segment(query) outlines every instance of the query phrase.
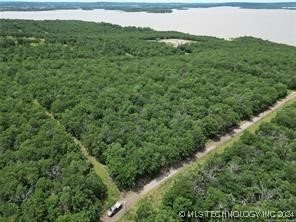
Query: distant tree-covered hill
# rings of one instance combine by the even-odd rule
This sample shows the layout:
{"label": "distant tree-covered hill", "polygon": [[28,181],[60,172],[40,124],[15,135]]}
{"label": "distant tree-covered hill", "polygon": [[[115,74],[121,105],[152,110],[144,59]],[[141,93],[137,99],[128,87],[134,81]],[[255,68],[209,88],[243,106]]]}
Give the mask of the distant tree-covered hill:
{"label": "distant tree-covered hill", "polygon": [[130,12],[143,11],[153,13],[171,13],[173,9],[177,9],[182,10],[190,8],[200,8],[221,7],[225,6],[232,7],[236,7],[248,9],[289,9],[291,10],[296,9],[296,2],[267,3],[250,3],[244,2],[222,3],[148,3],[116,2],[89,2],[85,3],[81,2],[11,2],[0,2],[0,11],[30,11],[51,10],[74,9],[92,10],[95,9],[120,10]]}

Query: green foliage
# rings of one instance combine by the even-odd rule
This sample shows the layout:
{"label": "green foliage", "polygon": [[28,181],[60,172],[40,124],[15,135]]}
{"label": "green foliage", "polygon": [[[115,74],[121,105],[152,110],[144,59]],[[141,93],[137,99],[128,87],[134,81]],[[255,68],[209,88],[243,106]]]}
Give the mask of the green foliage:
{"label": "green foliage", "polygon": [[36,106],[32,101],[26,101],[26,93],[22,94],[23,90],[21,86],[12,81],[9,76],[1,75],[0,94],[0,151],[1,155],[0,164],[0,221],[80,221],[97,221],[100,214],[102,203],[106,196],[106,188],[101,179],[96,176],[90,166],[81,155],[78,147],[73,143],[72,139],[63,128],[59,126],[56,122],[48,117],[41,108]]}
{"label": "green foliage", "polygon": [[142,203],[141,204],[137,210],[136,215],[137,213],[137,216],[136,221],[140,222],[141,221],[149,221],[148,219],[149,217],[153,217],[155,212],[154,211],[152,206],[150,202],[146,201]]}
{"label": "green foliage", "polygon": [[[58,119],[70,134],[79,139],[97,159],[106,164],[112,176],[121,188],[132,188],[142,178],[154,177],[162,169],[185,159],[203,148],[207,139],[214,138],[228,131],[242,120],[249,118],[267,108],[287,93],[287,88],[295,88],[296,52],[295,48],[251,38],[242,38],[232,41],[225,41],[217,38],[193,36],[175,32],[157,32],[147,28],[123,27],[108,24],[72,21],[34,21],[0,20],[1,28],[0,69],[1,75],[22,86],[23,90],[11,94],[17,98],[21,93],[28,102],[35,99]],[[12,150],[18,131],[28,133],[26,126],[21,129],[11,126],[5,133],[4,145]],[[193,40],[194,43],[175,48],[156,41],[164,38],[180,38]],[[21,145],[28,155],[38,159],[43,156],[31,146],[32,140]],[[4,127],[10,125],[5,116],[0,119]],[[11,87],[11,82],[7,81],[4,87]]]}
{"label": "green foliage", "polygon": [[[296,102],[280,111],[274,119],[269,123],[262,124],[255,134],[245,133],[240,140],[227,149],[224,153],[213,156],[203,167],[191,172],[190,174],[179,178],[167,192],[164,197],[163,202],[163,208],[170,211],[172,215],[177,215],[180,210],[186,211],[190,210],[203,211],[224,211],[236,210],[245,211],[249,210],[262,211],[287,211],[294,212],[295,216],[296,202],[295,188],[296,180],[295,176],[296,170],[295,164],[296,154],[295,144],[296,136],[296,125],[292,123],[296,118]],[[154,213],[160,217],[163,212],[159,210]],[[202,221],[213,221],[209,218],[206,218]],[[188,218],[184,221],[191,221]],[[257,221],[263,221],[262,218]]]}

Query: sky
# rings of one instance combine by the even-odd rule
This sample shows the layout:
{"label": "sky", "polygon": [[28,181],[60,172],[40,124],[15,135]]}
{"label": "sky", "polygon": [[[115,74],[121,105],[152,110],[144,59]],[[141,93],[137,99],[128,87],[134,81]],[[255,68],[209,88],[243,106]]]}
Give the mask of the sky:
{"label": "sky", "polygon": [[212,3],[231,2],[296,2],[296,0],[0,0],[0,2],[15,1],[35,2],[161,2],[179,2],[184,3],[182,2],[199,3]]}

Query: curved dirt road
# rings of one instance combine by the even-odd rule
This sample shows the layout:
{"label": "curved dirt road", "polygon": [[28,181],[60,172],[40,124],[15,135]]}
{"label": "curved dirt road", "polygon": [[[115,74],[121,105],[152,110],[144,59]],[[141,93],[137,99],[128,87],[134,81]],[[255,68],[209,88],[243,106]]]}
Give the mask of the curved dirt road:
{"label": "curved dirt road", "polygon": [[193,163],[197,159],[208,154],[210,152],[229,140],[236,135],[240,133],[248,128],[275,110],[276,110],[283,106],[287,102],[292,100],[296,100],[296,91],[294,91],[288,95],[288,96],[274,104],[271,108],[261,113],[257,116],[253,117],[250,121],[242,121],[237,128],[236,128],[231,132],[222,136],[216,141],[212,141],[206,144],[205,149],[201,152],[196,153],[194,159],[188,162],[188,161],[184,163],[177,168],[172,168],[167,172],[150,181],[150,182],[143,186],[141,190],[137,192],[131,191],[125,194],[123,198],[119,201],[125,202],[123,208],[117,214],[110,218],[106,214],[100,219],[104,222],[114,222],[118,220],[122,216],[131,208],[146,194],[150,191],[155,188],[168,179],[173,176],[179,171],[185,167]]}

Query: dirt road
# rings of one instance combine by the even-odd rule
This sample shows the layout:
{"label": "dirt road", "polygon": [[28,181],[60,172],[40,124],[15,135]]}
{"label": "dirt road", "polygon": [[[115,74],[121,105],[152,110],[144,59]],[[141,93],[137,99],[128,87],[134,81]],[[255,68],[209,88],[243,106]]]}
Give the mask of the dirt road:
{"label": "dirt road", "polygon": [[122,216],[140,200],[146,194],[173,176],[178,172],[195,161],[201,157],[206,155],[210,152],[229,140],[236,135],[242,132],[251,126],[259,121],[264,117],[276,110],[282,107],[287,102],[292,100],[296,100],[296,92],[294,91],[286,97],[284,99],[280,100],[269,109],[261,113],[257,116],[248,121],[244,121],[240,123],[238,127],[231,132],[225,135],[220,137],[219,140],[207,143],[204,150],[195,154],[195,158],[191,161],[183,163],[182,165],[177,168],[172,168],[167,172],[152,180],[144,186],[140,191],[136,192],[131,191],[125,194],[124,197],[120,201],[124,202],[124,208],[111,218],[105,214],[101,219],[104,222],[113,222],[118,220]]}

